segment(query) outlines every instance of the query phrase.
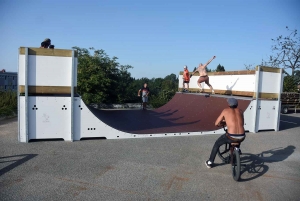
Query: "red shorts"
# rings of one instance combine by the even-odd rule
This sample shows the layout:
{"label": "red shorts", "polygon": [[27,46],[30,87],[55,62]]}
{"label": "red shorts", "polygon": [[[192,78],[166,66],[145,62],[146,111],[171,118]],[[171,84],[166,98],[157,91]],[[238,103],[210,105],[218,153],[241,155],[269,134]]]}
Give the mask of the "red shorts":
{"label": "red shorts", "polygon": [[205,82],[207,85],[211,85],[209,83],[209,78],[206,74],[206,76],[200,76],[198,80],[198,84],[199,83]]}

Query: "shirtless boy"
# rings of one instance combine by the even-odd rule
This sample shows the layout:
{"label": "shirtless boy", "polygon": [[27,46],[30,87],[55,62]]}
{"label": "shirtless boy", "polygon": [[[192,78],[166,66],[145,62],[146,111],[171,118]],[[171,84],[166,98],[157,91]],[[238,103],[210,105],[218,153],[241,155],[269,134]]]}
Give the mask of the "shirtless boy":
{"label": "shirtless boy", "polygon": [[226,122],[227,128],[227,133],[224,134],[219,137],[215,143],[211,152],[210,158],[205,163],[208,168],[212,167],[218,150],[220,146],[226,143],[238,142],[242,142],[245,138],[244,121],[243,111],[238,108],[237,109],[238,104],[237,100],[233,98],[229,98],[227,101],[229,106],[228,108],[225,108],[217,119],[214,126],[218,126],[225,125]]}
{"label": "shirtless boy", "polygon": [[207,63],[203,65],[204,64],[200,63],[199,66],[192,74],[193,75],[198,71],[200,75],[199,79],[198,79],[197,83],[200,89],[200,93],[203,92],[203,88],[201,87],[201,83],[204,82],[209,86],[212,92],[213,95],[214,93],[213,87],[212,87],[209,82],[209,78],[207,74],[206,69],[207,65],[214,59],[217,57],[215,56],[213,56],[212,59],[210,59]]}

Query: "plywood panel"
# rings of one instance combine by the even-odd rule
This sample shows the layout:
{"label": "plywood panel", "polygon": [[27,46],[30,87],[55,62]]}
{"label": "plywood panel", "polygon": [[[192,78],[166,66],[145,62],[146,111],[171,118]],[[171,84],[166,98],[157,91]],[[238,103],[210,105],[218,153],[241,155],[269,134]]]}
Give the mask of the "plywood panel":
{"label": "plywood panel", "polygon": [[[67,86],[28,86],[28,93],[33,94],[71,94],[71,87]],[[25,93],[25,87],[24,85],[20,85],[19,88],[20,93]],[[77,93],[77,87],[74,87],[74,93]]]}

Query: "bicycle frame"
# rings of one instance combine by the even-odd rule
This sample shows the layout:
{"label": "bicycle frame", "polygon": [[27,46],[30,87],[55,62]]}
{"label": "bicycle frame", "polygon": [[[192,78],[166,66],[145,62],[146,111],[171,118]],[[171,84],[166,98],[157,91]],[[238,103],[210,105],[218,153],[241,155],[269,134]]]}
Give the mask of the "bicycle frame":
{"label": "bicycle frame", "polygon": [[[240,166],[241,168],[240,159],[240,150],[239,145],[240,147],[240,142],[233,142],[231,143],[227,143],[225,144],[225,148],[224,152],[221,153],[220,151],[220,147],[219,146],[218,153],[219,157],[226,163],[230,163],[232,167],[232,174],[235,181],[238,181],[240,176]],[[229,153],[227,152],[229,151],[229,152],[230,161],[223,156],[223,154]],[[226,134],[227,132],[227,128],[226,130],[224,125],[223,124],[223,128],[225,132]],[[228,144],[228,148],[227,145],[227,144]]]}

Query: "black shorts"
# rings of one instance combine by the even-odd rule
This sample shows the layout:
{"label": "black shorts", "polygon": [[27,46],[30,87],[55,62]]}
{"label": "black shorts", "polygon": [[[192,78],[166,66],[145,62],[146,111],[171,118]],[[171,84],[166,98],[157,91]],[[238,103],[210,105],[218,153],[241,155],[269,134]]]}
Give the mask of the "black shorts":
{"label": "black shorts", "polygon": [[189,81],[183,81],[183,83],[189,83]]}

